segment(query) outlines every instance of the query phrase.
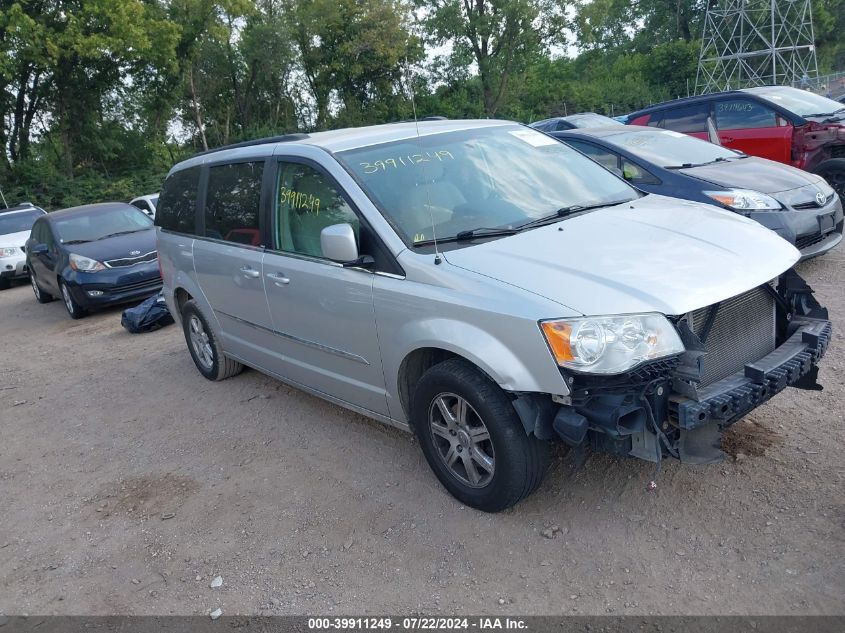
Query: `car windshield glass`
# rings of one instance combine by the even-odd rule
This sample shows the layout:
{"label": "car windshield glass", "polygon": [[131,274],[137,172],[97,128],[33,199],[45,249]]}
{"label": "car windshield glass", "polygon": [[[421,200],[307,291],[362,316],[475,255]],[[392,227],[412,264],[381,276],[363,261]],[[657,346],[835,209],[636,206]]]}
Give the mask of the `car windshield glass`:
{"label": "car windshield glass", "polygon": [[645,160],[662,167],[691,166],[739,158],[742,154],[682,133],[648,129],[604,136],[603,140],[620,148],[624,149]]}
{"label": "car windshield glass", "polygon": [[30,231],[35,220],[43,214],[39,211],[34,210],[32,211],[14,212],[7,214],[0,214],[0,235],[4,235],[26,231]]}
{"label": "car windshield glass", "polygon": [[564,120],[570,122],[578,128],[585,128],[609,126],[620,125],[624,124],[609,117],[593,113],[589,113],[587,114],[577,114],[564,117]]}
{"label": "car windshield glass", "polygon": [[152,196],[149,200],[155,208],[156,205],[157,207],[159,197],[157,194],[156,196]]}
{"label": "car windshield glass", "polygon": [[801,116],[828,115],[844,109],[843,104],[805,90],[787,87],[770,87],[772,88],[752,89],[746,91],[769,101]]}
{"label": "car windshield glass", "polygon": [[638,198],[639,193],[622,180],[559,141],[527,127],[515,125],[499,125],[458,131],[431,134],[340,152],[337,157],[357,178],[367,193],[408,244],[429,241],[435,233],[438,239],[455,238],[459,233],[480,227],[499,228],[517,227],[528,222],[555,215],[559,209]]}
{"label": "car windshield glass", "polygon": [[124,207],[96,208],[87,213],[81,214],[77,213],[64,217],[56,217],[53,222],[57,236],[64,243],[83,241],[93,241],[118,234],[124,234],[149,229],[153,226],[153,221],[143,212],[132,206],[127,205]]}

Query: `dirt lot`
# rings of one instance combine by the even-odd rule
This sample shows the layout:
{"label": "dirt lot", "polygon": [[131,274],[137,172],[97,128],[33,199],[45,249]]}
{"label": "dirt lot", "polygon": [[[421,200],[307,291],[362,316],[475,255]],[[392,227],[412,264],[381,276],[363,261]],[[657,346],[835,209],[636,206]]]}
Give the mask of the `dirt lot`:
{"label": "dirt lot", "polygon": [[[195,370],[177,326],[147,335],[128,335],[120,326],[118,309],[73,322],[59,302],[37,305],[27,284],[0,293],[0,614],[203,614],[221,606],[225,615],[250,614],[459,612],[533,614],[752,614],[845,613],[845,517],[843,395],[845,391],[845,248],[802,266],[802,271],[833,315],[836,334],[821,371],[822,393],[788,390],[735,427],[725,444],[737,456],[718,466],[665,465],[654,492],[645,490],[654,468],[643,462],[595,454],[576,472],[572,456],[560,451],[540,492],[505,514],[487,515],[461,506],[440,488],[412,438],[285,386],[252,370],[221,384],[205,381]],[[561,529],[552,540],[541,535],[551,525]],[[217,574],[223,577],[222,588],[208,587]]]}

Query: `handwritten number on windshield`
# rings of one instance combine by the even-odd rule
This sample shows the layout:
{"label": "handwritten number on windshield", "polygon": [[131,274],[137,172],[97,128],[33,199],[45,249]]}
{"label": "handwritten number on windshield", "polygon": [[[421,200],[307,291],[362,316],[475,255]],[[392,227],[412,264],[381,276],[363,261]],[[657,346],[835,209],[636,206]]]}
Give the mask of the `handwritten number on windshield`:
{"label": "handwritten number on windshield", "polygon": [[448,150],[438,150],[429,152],[398,156],[399,157],[378,160],[371,162],[362,162],[358,164],[362,167],[363,174],[372,174],[380,172],[384,172],[402,167],[414,166],[434,160],[441,162],[445,160],[454,160],[454,156]]}

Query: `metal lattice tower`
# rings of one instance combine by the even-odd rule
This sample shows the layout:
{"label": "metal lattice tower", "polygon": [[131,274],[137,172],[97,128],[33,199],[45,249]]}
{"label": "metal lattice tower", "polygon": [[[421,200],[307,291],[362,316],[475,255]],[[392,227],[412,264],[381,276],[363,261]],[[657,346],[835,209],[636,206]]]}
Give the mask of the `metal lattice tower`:
{"label": "metal lattice tower", "polygon": [[696,78],[695,93],[699,94],[759,85],[800,84],[818,75],[811,7],[811,0],[712,0],[708,5]]}

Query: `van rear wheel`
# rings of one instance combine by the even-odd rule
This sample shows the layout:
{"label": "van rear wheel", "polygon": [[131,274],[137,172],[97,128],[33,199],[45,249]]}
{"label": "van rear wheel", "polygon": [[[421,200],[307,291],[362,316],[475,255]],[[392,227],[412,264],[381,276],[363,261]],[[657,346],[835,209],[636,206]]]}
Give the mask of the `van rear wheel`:
{"label": "van rear wheel", "polygon": [[182,308],[182,319],[183,329],[189,351],[197,368],[204,377],[213,381],[220,381],[236,375],[244,369],[242,364],[227,357],[223,354],[222,349],[202,313],[194,300],[188,300]]}
{"label": "van rear wheel", "polygon": [[498,512],[515,504],[532,493],[540,485],[549,463],[550,448],[548,443],[526,433],[506,393],[479,370],[466,360],[454,358],[432,367],[420,379],[413,396],[412,417],[413,427],[429,465],[445,488],[464,504],[488,512]]}

